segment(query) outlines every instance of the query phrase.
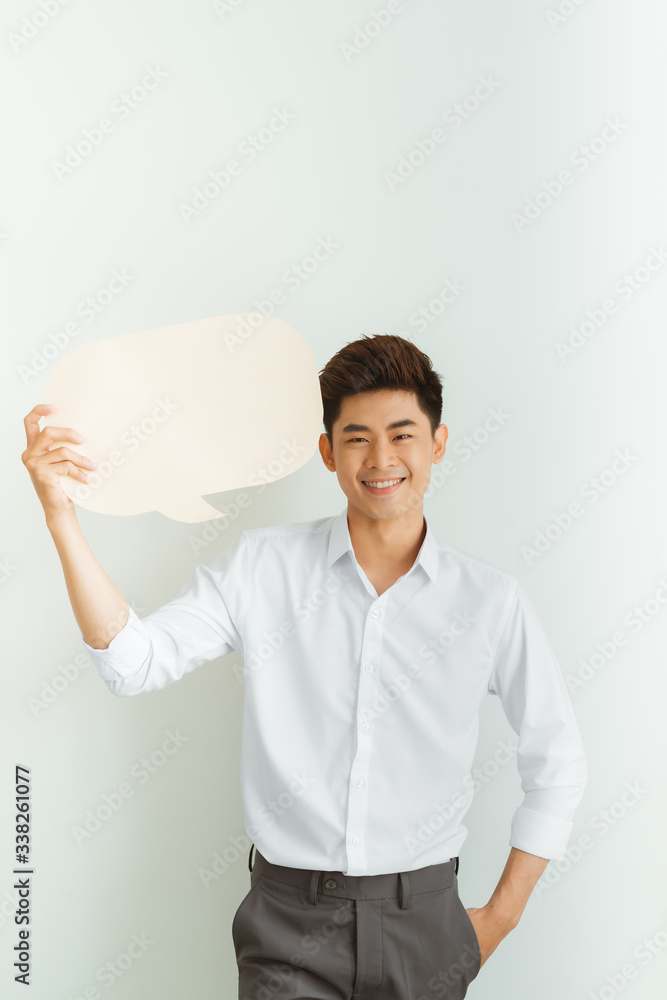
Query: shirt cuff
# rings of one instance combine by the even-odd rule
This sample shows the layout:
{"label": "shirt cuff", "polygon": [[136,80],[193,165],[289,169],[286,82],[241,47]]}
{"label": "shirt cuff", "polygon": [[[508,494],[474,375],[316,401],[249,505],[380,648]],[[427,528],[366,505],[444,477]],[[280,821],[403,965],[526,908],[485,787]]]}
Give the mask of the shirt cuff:
{"label": "shirt cuff", "polygon": [[546,859],[557,860],[564,858],[573,826],[573,822],[538,812],[524,806],[519,806],[515,812],[512,820],[510,838],[510,846]]}
{"label": "shirt cuff", "polygon": [[95,648],[88,644],[81,634],[82,640],[100,674],[105,680],[115,678],[119,675],[125,677],[135,672],[143,662],[151,649],[151,642],[144,624],[128,604],[129,613],[127,622],[113,638],[106,649]]}

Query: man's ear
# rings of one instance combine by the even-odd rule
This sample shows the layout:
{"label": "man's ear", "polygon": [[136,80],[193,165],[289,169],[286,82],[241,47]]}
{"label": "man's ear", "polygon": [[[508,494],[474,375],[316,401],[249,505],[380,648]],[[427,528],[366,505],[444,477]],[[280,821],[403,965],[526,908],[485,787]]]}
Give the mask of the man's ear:
{"label": "man's ear", "polygon": [[448,435],[448,429],[445,424],[441,424],[435,429],[434,440],[434,449],[433,453],[432,464],[438,464],[442,459],[444,457]]}
{"label": "man's ear", "polygon": [[322,459],[325,465],[331,472],[335,472],[335,463],[333,457],[333,453],[329,436],[327,433],[321,433],[319,440],[319,448]]}

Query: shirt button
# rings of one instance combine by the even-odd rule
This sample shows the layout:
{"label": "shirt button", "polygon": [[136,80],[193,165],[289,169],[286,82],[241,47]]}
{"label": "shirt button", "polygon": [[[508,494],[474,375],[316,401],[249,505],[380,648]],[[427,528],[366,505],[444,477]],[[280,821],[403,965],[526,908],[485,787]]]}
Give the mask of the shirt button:
{"label": "shirt button", "polygon": [[363,779],[357,779],[355,782],[356,787],[361,788],[363,787],[365,783]]}
{"label": "shirt button", "polygon": [[361,725],[361,729],[366,732],[371,728],[369,723],[365,722]]}
{"label": "shirt button", "polygon": [[365,663],[365,671],[369,673],[373,672],[374,666],[373,668],[373,664],[369,663]]}
{"label": "shirt button", "polygon": [[358,846],[361,844],[361,838],[357,836],[356,836],[352,838],[352,841],[353,845]]}
{"label": "shirt button", "polygon": [[376,618],[380,617],[382,613],[381,611],[377,609],[373,609],[371,612],[371,617]]}

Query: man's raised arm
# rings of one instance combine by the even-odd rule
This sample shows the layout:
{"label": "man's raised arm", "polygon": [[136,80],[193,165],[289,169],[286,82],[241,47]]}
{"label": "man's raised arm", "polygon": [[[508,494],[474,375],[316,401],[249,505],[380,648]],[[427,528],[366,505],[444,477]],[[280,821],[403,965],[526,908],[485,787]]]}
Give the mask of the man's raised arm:
{"label": "man's raised arm", "polygon": [[73,429],[48,427],[39,432],[38,421],[48,408],[38,405],[25,417],[28,446],[22,457],[33,481],[62,564],[70,600],[83,640],[100,675],[114,695],[132,695],[154,691],[174,682],[207,661],[242,649],[241,624],[249,588],[246,571],[247,555],[243,534],[206,564],[198,564],[175,598],[145,617],[140,619],[101,567],[90,548],[77,521],[74,505],[62,488],[59,477],[67,473],[85,481],[82,470],[93,464],[65,446],[48,451],[54,439],[79,440]]}
{"label": "man's raised arm", "polygon": [[55,440],[67,440],[80,444],[83,439],[74,429],[49,426],[39,429],[39,419],[53,408],[45,404],[37,404],[24,419],[28,445],[21,458],[28,471],[45,514],[46,523],[55,544],[62,566],[71,606],[84,640],[95,648],[104,649],[128,621],[129,604],[103,569],[88,544],[78,522],[74,503],[65,493],[60,482],[61,475],[69,475],[85,483],[87,470],[92,470],[96,464],[67,447],[49,448]]}

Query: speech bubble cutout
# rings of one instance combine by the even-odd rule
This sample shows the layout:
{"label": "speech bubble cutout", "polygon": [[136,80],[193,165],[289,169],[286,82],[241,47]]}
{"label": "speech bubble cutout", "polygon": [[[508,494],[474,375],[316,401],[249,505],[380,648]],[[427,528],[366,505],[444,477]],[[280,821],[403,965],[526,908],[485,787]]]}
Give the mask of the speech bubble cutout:
{"label": "speech bubble cutout", "polygon": [[67,475],[60,480],[67,496],[82,507],[100,513],[127,515],[156,510],[175,520],[193,523],[225,516],[202,499],[201,495],[273,482],[298,470],[314,454],[321,431],[323,412],[319,380],[310,346],[298,333],[278,318],[252,313],[219,316],[101,340],[77,348],[54,369],[45,388],[44,400],[55,405],[43,424],[74,428],[85,436],[84,444],[56,440],[51,448],[64,445],[98,463],[89,485]]}

